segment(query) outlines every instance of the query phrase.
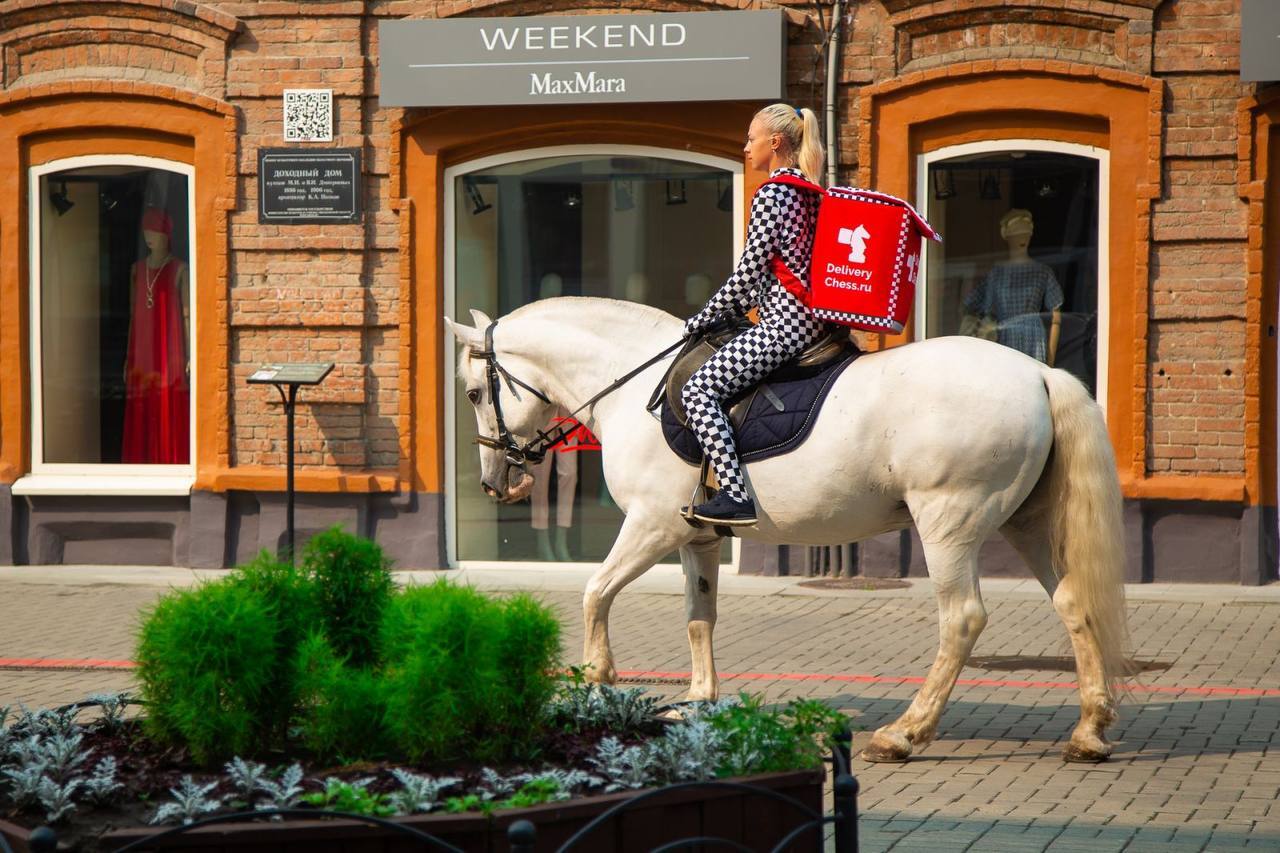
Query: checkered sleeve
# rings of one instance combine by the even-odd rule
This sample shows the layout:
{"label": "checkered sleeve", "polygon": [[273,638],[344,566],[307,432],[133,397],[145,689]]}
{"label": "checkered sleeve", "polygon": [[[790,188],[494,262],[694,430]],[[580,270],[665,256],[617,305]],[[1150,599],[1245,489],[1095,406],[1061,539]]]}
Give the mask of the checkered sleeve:
{"label": "checkered sleeve", "polygon": [[719,315],[731,312],[743,314],[756,305],[771,276],[770,262],[779,249],[789,218],[788,213],[795,205],[787,205],[787,199],[796,196],[796,190],[777,184],[765,184],[755,196],[752,204],[746,244],[735,269],[722,286],[699,312],[686,321],[686,334],[695,334],[710,326]]}

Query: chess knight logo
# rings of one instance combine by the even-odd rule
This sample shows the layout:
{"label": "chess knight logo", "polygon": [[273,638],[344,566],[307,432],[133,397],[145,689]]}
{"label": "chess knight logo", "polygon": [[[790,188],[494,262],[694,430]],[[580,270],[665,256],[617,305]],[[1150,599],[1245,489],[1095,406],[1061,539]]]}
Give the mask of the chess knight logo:
{"label": "chess knight logo", "polygon": [[866,244],[871,235],[864,225],[859,224],[856,229],[840,228],[836,239],[840,244],[850,247],[848,262],[861,264],[866,262]]}

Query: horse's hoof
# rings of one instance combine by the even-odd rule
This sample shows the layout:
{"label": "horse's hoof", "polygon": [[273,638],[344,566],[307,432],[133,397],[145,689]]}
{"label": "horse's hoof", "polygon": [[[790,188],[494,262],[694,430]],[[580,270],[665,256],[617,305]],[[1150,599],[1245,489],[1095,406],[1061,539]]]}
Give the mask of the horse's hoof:
{"label": "horse's hoof", "polygon": [[904,734],[884,729],[876,731],[869,743],[860,753],[861,758],[869,762],[880,763],[901,763],[906,761],[912,753],[912,743]]}
{"label": "horse's hoof", "polygon": [[1096,735],[1087,737],[1074,737],[1066,746],[1063,751],[1063,760],[1069,763],[1099,763],[1105,761],[1110,757],[1112,750],[1111,744]]}

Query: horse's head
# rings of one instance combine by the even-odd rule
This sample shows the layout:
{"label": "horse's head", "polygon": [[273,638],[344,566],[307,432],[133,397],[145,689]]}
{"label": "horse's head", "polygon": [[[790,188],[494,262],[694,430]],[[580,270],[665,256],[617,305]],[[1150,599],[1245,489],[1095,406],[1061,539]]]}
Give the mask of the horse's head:
{"label": "horse's head", "polygon": [[483,312],[471,309],[474,327],[455,322],[446,317],[445,323],[460,345],[458,374],[465,387],[467,397],[475,410],[481,469],[481,484],[485,492],[500,503],[513,503],[523,500],[531,493],[534,480],[527,460],[519,455],[518,448],[532,440],[551,420],[556,407],[541,396],[510,381],[501,371],[514,369],[516,380],[522,380],[518,365],[522,363],[511,356],[501,357],[495,350],[486,354],[485,330],[493,323]]}

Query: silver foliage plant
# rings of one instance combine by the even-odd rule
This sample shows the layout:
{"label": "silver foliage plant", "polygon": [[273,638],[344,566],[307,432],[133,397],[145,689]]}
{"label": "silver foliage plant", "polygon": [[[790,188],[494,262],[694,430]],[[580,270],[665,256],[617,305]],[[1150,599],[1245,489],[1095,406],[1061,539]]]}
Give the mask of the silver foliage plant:
{"label": "silver foliage plant", "polygon": [[46,814],[46,818],[49,823],[56,823],[61,820],[75,810],[76,806],[72,799],[73,795],[82,786],[82,780],[77,778],[70,779],[64,783],[55,782],[46,775],[40,779],[37,791],[38,798]]}
{"label": "silver foliage plant", "polygon": [[129,692],[91,694],[85,702],[96,704],[100,707],[101,711],[100,725],[104,731],[112,732],[118,730],[124,722],[124,715],[131,698]]}
{"label": "silver foliage plant", "polygon": [[116,779],[118,770],[115,758],[110,756],[99,761],[91,775],[85,779],[79,780],[88,797],[95,803],[105,803],[124,786]]}
{"label": "silver foliage plant", "polygon": [[430,812],[440,804],[439,797],[440,793],[458,784],[461,780],[454,777],[433,778],[429,776],[419,775],[398,768],[391,771],[402,787],[390,794],[390,803],[398,815],[406,815]]}
{"label": "silver foliage plant", "polygon": [[578,729],[603,728],[611,731],[626,732],[642,726],[653,719],[659,707],[657,699],[648,696],[643,688],[618,688],[610,685],[574,683],[561,688],[549,707],[552,718],[571,724]]}
{"label": "silver foliage plant", "polygon": [[179,819],[185,824],[192,823],[203,815],[216,811],[224,805],[220,798],[209,799],[208,795],[219,785],[216,780],[203,785],[197,784],[191,775],[186,775],[181,780],[178,788],[171,788],[170,793],[174,796],[174,801],[162,805],[150,821],[153,825],[160,824]]}
{"label": "silver foliage plant", "polygon": [[595,755],[586,759],[604,778],[606,792],[641,788],[659,784],[713,779],[724,757],[724,738],[705,720],[694,717],[669,727],[662,738],[654,739],[642,745],[625,746],[615,737],[607,737],[598,744]]}
{"label": "silver foliage plant", "polygon": [[247,803],[252,803],[255,796],[262,788],[264,783],[270,783],[270,779],[266,775],[266,767],[262,764],[245,760],[237,756],[223,767],[239,798]]}
{"label": "silver foliage plant", "polygon": [[292,808],[296,806],[304,790],[301,786],[303,778],[303,771],[300,765],[296,763],[282,772],[279,781],[273,781],[268,778],[264,778],[259,781],[258,791],[266,795],[266,800],[257,806],[258,810],[281,809]]}

